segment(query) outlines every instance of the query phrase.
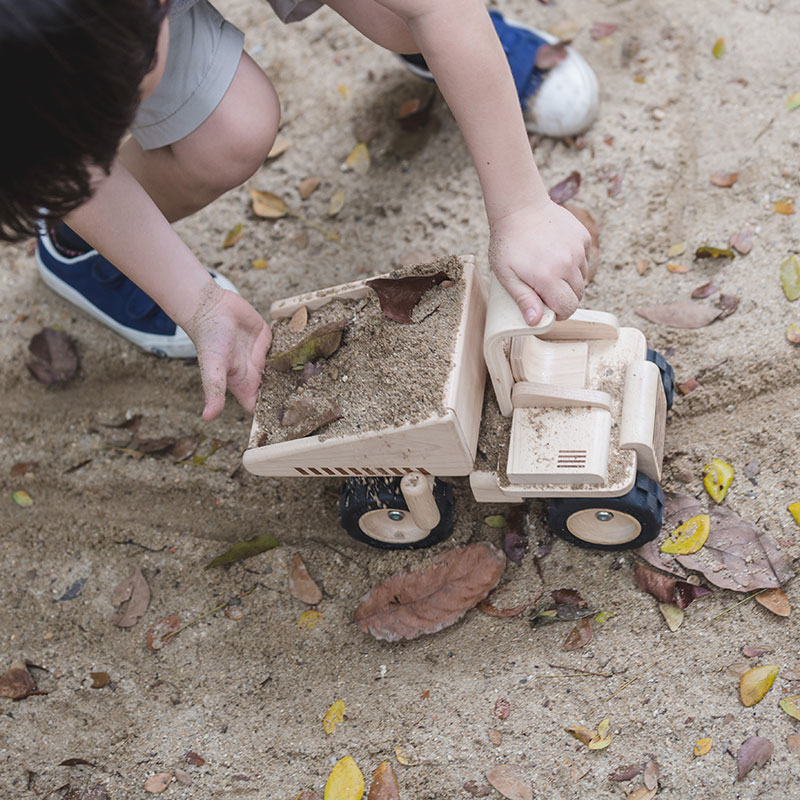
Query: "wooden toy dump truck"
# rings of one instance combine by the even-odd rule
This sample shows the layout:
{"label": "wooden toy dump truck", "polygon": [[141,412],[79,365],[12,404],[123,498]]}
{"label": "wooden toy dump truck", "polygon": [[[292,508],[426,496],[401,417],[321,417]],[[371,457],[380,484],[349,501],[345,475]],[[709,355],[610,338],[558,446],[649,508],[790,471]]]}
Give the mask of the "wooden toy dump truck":
{"label": "wooden toy dump truck", "polygon": [[[395,403],[362,388],[361,399],[377,419],[347,431],[324,423],[310,435],[281,441],[280,424],[285,424],[287,399],[271,400],[278,372],[267,368],[243,466],[256,475],[282,477],[342,476],[338,522],[351,537],[376,547],[394,549],[428,547],[449,537],[455,514],[452,488],[443,478],[468,476],[473,495],[479,503],[519,503],[531,497],[547,500],[547,522],[557,536],[588,549],[617,550],[638,547],[658,536],[664,497],[660,487],[666,414],[673,397],[673,370],[660,354],[648,349],[640,330],[621,326],[610,313],[580,310],[566,321],[557,321],[548,309],[537,326],[527,326],[517,306],[493,276],[487,283],[470,256],[451,258],[444,268],[456,277],[440,283],[439,292],[457,292],[445,369],[437,388],[435,409],[410,416],[378,405]],[[336,367],[340,353],[348,347],[348,331],[377,301],[369,281],[359,281],[279,301],[270,307],[274,328],[303,313],[311,330],[315,318],[337,303],[344,309],[344,343],[319,368],[331,372],[335,387],[345,387],[354,367]],[[399,329],[420,328],[410,346],[420,369],[442,348],[427,346],[423,326],[386,323]],[[360,365],[369,372],[388,359],[373,331]],[[385,377],[376,379],[412,397],[417,389],[413,377]],[[293,392],[301,367],[299,363],[280,377]],[[266,430],[264,418],[271,415],[277,435]],[[442,269],[438,261],[426,271]],[[491,391],[484,385],[488,370]],[[336,408],[345,419],[348,410]]]}

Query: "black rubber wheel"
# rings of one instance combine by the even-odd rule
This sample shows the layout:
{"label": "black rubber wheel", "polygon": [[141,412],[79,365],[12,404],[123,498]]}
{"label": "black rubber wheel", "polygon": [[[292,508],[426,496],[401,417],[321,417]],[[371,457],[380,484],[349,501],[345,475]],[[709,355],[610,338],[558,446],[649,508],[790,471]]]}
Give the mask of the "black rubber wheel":
{"label": "black rubber wheel", "polygon": [[555,535],[582,548],[610,551],[627,550],[637,548],[656,538],[660,530],[664,505],[664,496],[660,485],[642,473],[638,473],[634,487],[626,494],[618,497],[600,498],[557,498],[549,501],[547,512],[547,522]]}
{"label": "black rubber wheel", "polygon": [[667,411],[672,408],[674,398],[675,382],[674,371],[672,367],[663,355],[659,352],[652,349],[647,349],[647,360],[656,364],[661,374],[661,379],[666,399]]}
{"label": "black rubber wheel", "polygon": [[[375,548],[396,550],[426,548],[444,541],[451,535],[454,521],[454,501],[451,484],[435,478],[433,493],[441,516],[439,524],[425,536],[414,540],[415,529],[400,487],[401,478],[350,478],[345,481],[340,494],[338,519],[341,526],[350,537]],[[384,538],[377,538],[366,531],[373,529],[376,520]],[[392,511],[402,514],[395,530],[389,516]]]}

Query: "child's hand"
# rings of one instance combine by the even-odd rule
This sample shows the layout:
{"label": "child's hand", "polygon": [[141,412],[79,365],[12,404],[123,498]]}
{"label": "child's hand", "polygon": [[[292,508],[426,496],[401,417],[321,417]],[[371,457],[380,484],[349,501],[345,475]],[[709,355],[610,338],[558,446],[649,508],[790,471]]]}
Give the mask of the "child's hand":
{"label": "child's hand", "polygon": [[548,200],[540,207],[526,207],[493,222],[490,229],[491,237],[489,253],[489,261],[500,282],[518,304],[528,324],[535,325],[543,313],[543,303],[554,311],[557,319],[566,319],[574,313],[582,297],[587,271],[587,256],[591,242],[589,232],[569,211]]}
{"label": "child's hand", "polygon": [[194,343],[197,350],[205,401],[203,419],[212,420],[222,412],[225,402],[226,387],[234,395],[246,411],[253,412],[267,352],[271,343],[272,335],[269,326],[253,307],[237,294],[223,289],[210,280],[205,288],[198,308],[188,323],[182,326]]}

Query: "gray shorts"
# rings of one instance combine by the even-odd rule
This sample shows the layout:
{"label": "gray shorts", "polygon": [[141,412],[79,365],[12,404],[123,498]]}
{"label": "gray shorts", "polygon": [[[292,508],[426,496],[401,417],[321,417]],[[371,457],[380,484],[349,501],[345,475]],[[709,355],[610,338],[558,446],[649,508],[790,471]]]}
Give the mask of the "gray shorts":
{"label": "gray shorts", "polygon": [[[170,17],[169,46],[164,74],[154,92],[140,105],[130,132],[145,150],[166,146],[183,138],[200,126],[220,103],[233,79],[243,52],[244,34],[221,15],[207,0],[197,0],[191,7]],[[284,23],[301,19],[319,7],[317,0],[268,0]]]}

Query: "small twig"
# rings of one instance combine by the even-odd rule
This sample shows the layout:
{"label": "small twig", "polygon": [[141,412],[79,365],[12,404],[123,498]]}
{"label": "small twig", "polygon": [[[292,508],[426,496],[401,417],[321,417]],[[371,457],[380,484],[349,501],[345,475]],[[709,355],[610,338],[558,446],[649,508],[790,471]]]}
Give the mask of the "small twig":
{"label": "small twig", "polygon": [[731,611],[740,605],[747,602],[751,599],[764,592],[768,590],[765,588],[755,592],[711,618],[710,622],[715,620]]}
{"label": "small twig", "polygon": [[589,675],[607,678],[613,677],[613,674],[608,673],[604,673],[594,672],[580,668],[567,666],[563,665],[553,664],[549,664],[550,667],[558,669],[571,670]]}
{"label": "small twig", "polygon": [[[193,619],[173,632],[170,632],[164,635],[163,640],[166,643],[170,642],[180,633],[206,618],[224,609],[230,605],[231,600],[229,599],[223,603]],[[237,596],[237,599],[244,597],[255,591],[256,586],[253,587]]]}
{"label": "small twig", "polygon": [[590,673],[581,673],[567,674],[556,673],[554,674],[547,674],[532,676],[530,676],[529,680],[543,679],[548,678],[578,678],[589,677]]}
{"label": "small twig", "polygon": [[613,693],[604,701],[594,708],[587,714],[587,718],[592,716],[601,705],[608,702],[630,685],[637,680],[658,662],[653,662],[639,673],[625,683],[617,690]]}
{"label": "small twig", "polygon": [[754,144],[770,127],[773,123],[776,117],[772,117],[769,121],[756,136],[753,141]]}
{"label": "small twig", "polygon": [[167,549],[168,545],[165,545],[160,548],[152,548],[130,539],[123,541],[115,540],[114,544],[123,545],[129,545],[136,546],[146,551],[156,553],[161,552],[166,549]]}

